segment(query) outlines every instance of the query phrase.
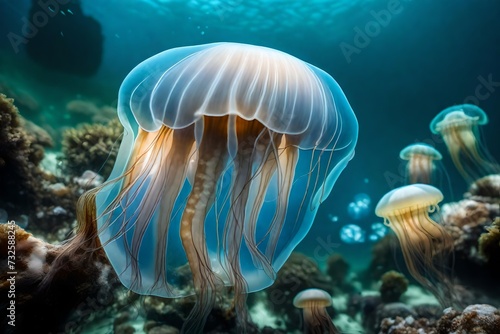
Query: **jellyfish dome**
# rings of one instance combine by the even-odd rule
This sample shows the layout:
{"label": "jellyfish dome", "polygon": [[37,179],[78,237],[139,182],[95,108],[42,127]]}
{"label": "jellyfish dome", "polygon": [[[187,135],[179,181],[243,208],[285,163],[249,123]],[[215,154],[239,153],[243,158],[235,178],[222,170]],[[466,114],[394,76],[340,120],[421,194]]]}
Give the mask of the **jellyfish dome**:
{"label": "jellyfish dome", "polygon": [[476,106],[467,104],[450,107],[440,112],[431,122],[430,128],[433,133],[441,135],[447,147],[454,164],[462,176],[469,182],[471,182],[483,176],[500,173],[500,167],[496,161],[492,158],[485,145],[481,143],[481,138],[479,134],[479,127],[488,123],[488,118],[486,114],[483,110]]}
{"label": "jellyfish dome", "polygon": [[344,94],[336,82],[327,73],[288,54],[264,47],[233,43],[216,43],[168,50],[152,57],[137,66],[125,79],[119,91],[118,114],[125,132],[110,179],[96,194],[97,222],[100,240],[113,267],[126,287],[139,293],[174,298],[196,293],[198,301],[184,329],[189,333],[199,331],[215,300],[215,292],[225,285],[233,287],[236,309],[241,314],[244,308],[244,294],[271,286],[276,274],[297,244],[304,238],[312,224],[320,203],[329,195],[338,176],[353,156],[358,132],[357,120]]}

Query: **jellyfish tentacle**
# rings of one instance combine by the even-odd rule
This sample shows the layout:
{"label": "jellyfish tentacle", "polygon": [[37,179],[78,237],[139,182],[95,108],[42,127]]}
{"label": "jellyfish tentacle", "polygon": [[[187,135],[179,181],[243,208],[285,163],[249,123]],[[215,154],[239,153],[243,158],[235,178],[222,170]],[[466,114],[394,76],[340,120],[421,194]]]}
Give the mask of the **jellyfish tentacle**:
{"label": "jellyfish tentacle", "polygon": [[277,199],[276,212],[271,228],[268,242],[266,248],[266,255],[271,261],[274,257],[279,237],[285,220],[288,204],[290,194],[294,177],[299,154],[297,146],[290,142],[289,136],[283,136],[279,148],[282,152],[279,153],[278,168],[278,183],[279,195]]}
{"label": "jellyfish tentacle", "polygon": [[[253,262],[256,267],[264,270],[268,277],[274,279],[275,275],[275,272],[270,261],[258,247],[256,236],[258,219],[262,207],[264,203],[265,196],[268,190],[270,183],[270,181],[277,168],[277,160],[273,153],[272,145],[269,142],[261,155],[255,177],[252,183],[252,195],[250,198],[251,203],[249,203],[251,210],[247,220],[245,223],[245,229],[244,234],[245,242],[251,254]],[[265,141],[270,140],[274,141],[281,136],[274,134],[268,134],[270,135],[265,137],[272,137],[272,139],[266,138]]]}
{"label": "jellyfish tentacle", "polygon": [[[235,137],[231,138],[237,141],[237,152],[233,161],[234,167],[233,179],[231,188],[232,192],[230,210],[225,226],[223,243],[223,247],[227,261],[229,265],[228,272],[229,279],[234,287],[234,298],[236,311],[238,315],[238,321],[240,326],[244,327],[248,320],[248,314],[245,305],[247,289],[247,285],[241,271],[240,256],[240,251],[243,239],[244,231],[244,225],[246,221],[246,209],[249,201],[251,184],[254,178],[252,174],[254,159],[263,154],[255,152],[262,146],[255,146],[256,140],[264,130],[264,126],[259,122],[255,121],[246,121],[238,117],[234,122],[229,122],[230,132],[235,132]],[[234,125],[234,129],[230,128]]]}
{"label": "jellyfish tentacle", "polygon": [[304,334],[339,334],[340,332],[333,323],[325,308],[314,305],[312,302],[310,307],[306,307],[303,309],[304,327]]}
{"label": "jellyfish tentacle", "polygon": [[450,280],[443,270],[449,255],[452,250],[453,242],[451,237],[444,228],[432,220],[429,216],[427,211],[427,207],[422,207],[412,210],[402,210],[397,214],[388,218],[392,221],[391,226],[400,241],[401,249],[409,271],[416,280],[425,287],[430,290],[442,305],[449,305],[454,302],[452,298],[452,291],[450,285]]}
{"label": "jellyfish tentacle", "polygon": [[159,220],[161,223],[157,225],[157,232],[158,239],[155,246],[155,276],[156,280],[152,288],[165,287],[169,292],[171,289],[167,281],[167,272],[166,268],[167,254],[166,254],[169,230],[173,207],[179,193],[184,183],[188,170],[188,163],[194,149],[194,136],[192,127],[191,127],[174,132],[172,139],[172,149],[164,159],[165,167],[162,187],[164,191],[162,196],[159,214]]}
{"label": "jellyfish tentacle", "polygon": [[204,117],[204,131],[210,135],[204,136],[198,148],[198,161],[191,192],[188,198],[181,220],[180,234],[183,247],[188,260],[192,275],[193,284],[197,297],[197,301],[183,327],[183,332],[190,333],[198,333],[202,331],[207,317],[214,305],[217,288],[222,285],[221,279],[212,271],[210,259],[206,248],[205,235],[205,216],[214,202],[216,186],[227,160],[227,129],[219,124],[227,124],[227,116],[224,122],[215,121],[210,117]]}

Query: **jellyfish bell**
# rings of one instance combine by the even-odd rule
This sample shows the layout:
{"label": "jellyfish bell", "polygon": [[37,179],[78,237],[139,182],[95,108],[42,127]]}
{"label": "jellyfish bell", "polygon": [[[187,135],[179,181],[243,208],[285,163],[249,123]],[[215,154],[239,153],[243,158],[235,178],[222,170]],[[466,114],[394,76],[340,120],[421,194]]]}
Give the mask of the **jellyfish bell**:
{"label": "jellyfish bell", "polygon": [[[215,301],[215,293],[230,285],[234,294],[236,312],[245,320],[245,294],[271,285],[277,272],[295,247],[305,236],[312,224],[319,205],[329,194],[338,176],[352,157],[357,139],[357,121],[340,87],[328,74],[283,52],[263,47],[232,43],[217,43],[169,50],[148,59],[133,69],[123,82],[119,92],[118,113],[125,131],[110,180],[94,192],[99,239],[114,269],[125,286],[135,292],[173,298],[196,294],[197,302],[183,328],[188,333],[200,332]],[[190,270],[187,279],[180,274],[187,265]]]}
{"label": "jellyfish bell", "polygon": [[404,148],[400,153],[400,159],[408,161],[407,168],[408,179],[411,184],[418,183],[431,184],[433,180],[432,179],[433,172],[436,167],[434,162],[442,159],[442,155],[436,149],[429,145],[422,143],[415,143]]}
{"label": "jellyfish bell", "polygon": [[483,176],[499,173],[500,168],[497,162],[493,159],[481,140],[479,130],[479,126],[484,125],[488,123],[488,118],[486,114],[483,110],[476,106],[467,104],[450,107],[440,112],[432,121],[430,125],[431,131],[435,134],[440,134],[443,138],[454,164],[462,176],[469,182],[471,182]]}
{"label": "jellyfish bell", "polygon": [[438,208],[438,204],[443,198],[441,191],[432,186],[424,184],[415,184],[394,189],[383,196],[377,205],[375,212],[377,216],[384,218],[384,223],[394,231],[399,241],[405,261],[409,271],[416,280],[433,293],[443,306],[449,306],[451,299],[450,281],[444,269],[448,263],[453,244],[453,239],[447,231],[430,217],[429,213],[435,212]]}

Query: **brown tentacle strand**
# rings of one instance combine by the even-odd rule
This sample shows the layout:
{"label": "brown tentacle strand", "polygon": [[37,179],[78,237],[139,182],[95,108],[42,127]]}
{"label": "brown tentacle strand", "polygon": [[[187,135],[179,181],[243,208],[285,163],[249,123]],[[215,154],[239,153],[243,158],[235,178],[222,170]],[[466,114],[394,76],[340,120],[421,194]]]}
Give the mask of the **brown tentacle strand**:
{"label": "brown tentacle strand", "polygon": [[205,242],[205,217],[214,201],[217,183],[226,164],[227,158],[227,127],[222,126],[227,123],[227,116],[224,120],[207,117],[204,120],[204,135],[198,149],[198,162],[191,191],[181,220],[181,239],[191,269],[194,288],[197,296],[197,301],[183,327],[183,333],[198,333],[202,331],[207,317],[215,303],[216,290],[222,283],[212,270]]}
{"label": "brown tentacle strand", "polygon": [[273,260],[280,234],[285,220],[292,183],[294,178],[295,170],[298,159],[298,147],[290,143],[287,136],[283,136],[279,148],[280,152],[278,166],[278,183],[279,195],[278,195],[276,212],[270,232],[269,239],[266,248],[266,256],[271,261]]}

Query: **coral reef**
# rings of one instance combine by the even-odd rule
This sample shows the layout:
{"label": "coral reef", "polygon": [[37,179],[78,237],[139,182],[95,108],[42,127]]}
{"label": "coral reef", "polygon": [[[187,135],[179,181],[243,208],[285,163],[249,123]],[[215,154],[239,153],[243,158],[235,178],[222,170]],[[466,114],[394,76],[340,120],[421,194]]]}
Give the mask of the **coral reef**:
{"label": "coral reef", "polygon": [[0,190],[0,208],[6,211],[8,219],[12,219],[25,226],[29,223],[30,229],[52,240],[61,240],[56,234],[67,233],[74,218],[74,208],[78,194],[76,190],[65,184],[64,178],[56,176],[40,167],[40,163],[44,156],[44,147],[52,145],[52,139],[44,130],[21,117],[12,100],[0,94]]}
{"label": "coral reef", "polygon": [[479,239],[479,255],[484,259],[486,270],[490,274],[494,281],[498,281],[500,277],[500,216],[490,225],[486,227],[487,233],[482,234]]}
{"label": "coral reef", "polygon": [[469,198],[479,202],[494,203],[500,203],[500,175],[494,174],[479,179],[470,186],[469,191],[465,196]]}
{"label": "coral reef", "polygon": [[497,234],[498,226],[494,221],[500,217],[500,190],[500,182],[498,182],[498,175],[491,175],[477,181],[471,185],[469,193],[465,194],[467,198],[458,202],[442,205],[442,223],[454,239],[455,260],[452,264],[457,283],[469,286],[466,290],[458,288],[458,292],[469,296],[468,300],[463,302],[468,303],[472,301],[489,303],[487,297],[495,298],[500,296],[500,292],[481,290],[500,279],[500,272],[497,257],[489,255],[497,251],[499,247]]}
{"label": "coral reef", "polygon": [[381,299],[383,303],[390,303],[399,302],[401,296],[408,288],[409,283],[405,276],[398,272],[394,271],[390,271],[381,276],[381,280],[382,282],[380,288]]}
{"label": "coral reef", "polygon": [[43,158],[43,148],[32,141],[30,137],[22,126],[18,110],[13,103],[13,99],[9,99],[4,95],[0,93],[0,188],[3,190],[0,196],[0,206],[9,211],[15,210],[20,211],[19,209],[24,207],[27,201],[33,203],[38,201],[37,193],[41,186],[39,180],[44,176],[41,170],[37,169],[36,166],[40,161],[40,154]]}
{"label": "coral reef", "polygon": [[372,255],[370,264],[366,271],[362,275],[364,283],[369,283],[374,281],[378,281],[381,276],[386,272],[399,269],[395,260],[397,254],[402,261],[402,258],[399,244],[396,236],[392,234],[388,234],[377,242],[374,245],[372,249]]}
{"label": "coral reef", "polygon": [[438,334],[432,322],[425,318],[414,319],[411,315],[404,318],[398,316],[394,318],[386,318],[382,321],[380,330],[379,334]]}
{"label": "coral reef", "polygon": [[[49,284],[42,284],[43,279],[55,264],[55,260],[61,253],[61,247],[55,246],[36,238],[13,223],[0,224],[0,270],[1,276],[0,293],[4,296],[8,296],[8,291],[12,291],[11,281],[15,282],[15,299],[1,298],[0,305],[5,311],[14,299],[15,311],[15,327],[7,325],[8,318],[3,316],[0,325],[0,332],[5,333],[11,333],[15,329],[16,333],[47,333],[53,331],[69,332],[77,327],[90,317],[90,313],[99,312],[99,305],[111,305],[114,301],[112,289],[118,282],[102,251],[97,251],[84,257],[86,261],[76,261],[67,258],[62,260],[63,265],[57,267],[57,272]],[[8,263],[7,250],[8,240],[13,240],[15,244],[15,260]],[[73,310],[80,315],[68,318]]]}
{"label": "coral reef", "polygon": [[486,228],[487,232],[482,234],[479,239],[479,250],[481,255],[485,258],[488,263],[493,263],[494,261],[499,268],[500,266],[499,260],[500,248],[500,218],[496,218],[492,224]]}
{"label": "coral reef", "polygon": [[350,269],[350,266],[344,258],[339,254],[332,254],[327,260],[327,267],[326,271],[327,275],[331,278],[332,283],[334,287],[341,287],[345,284],[345,280]]}
{"label": "coral reef", "polygon": [[75,129],[68,129],[63,135],[62,150],[64,154],[63,167],[68,174],[72,177],[78,177],[83,173],[88,170],[98,173],[107,179],[113,167],[120,142],[123,129],[118,119],[116,117],[105,125],[99,124],[85,124]]}
{"label": "coral reef", "polygon": [[500,327],[500,310],[490,305],[484,304],[477,304],[475,305],[471,305],[464,309],[461,313],[453,309],[446,309],[442,318],[438,321],[437,328],[437,334],[462,333],[468,333],[472,334],[476,333],[487,334],[498,334]]}
{"label": "coral reef", "polygon": [[39,208],[52,201],[46,195],[45,188],[51,183],[55,181],[55,177],[38,166],[44,155],[44,147],[52,145],[52,140],[47,132],[21,117],[12,100],[0,93],[0,188],[3,190],[0,195],[0,207],[6,210],[11,218],[17,218],[22,214],[30,215],[30,220],[36,219],[36,212],[44,211]]}

